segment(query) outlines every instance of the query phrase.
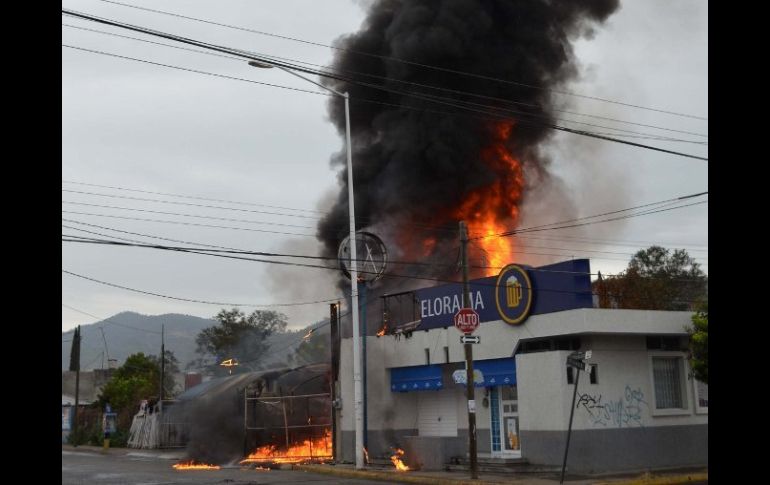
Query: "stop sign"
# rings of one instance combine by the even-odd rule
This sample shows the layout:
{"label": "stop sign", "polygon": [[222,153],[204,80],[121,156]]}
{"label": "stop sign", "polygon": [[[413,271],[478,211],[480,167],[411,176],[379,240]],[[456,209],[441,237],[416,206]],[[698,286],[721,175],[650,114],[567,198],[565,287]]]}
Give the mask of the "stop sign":
{"label": "stop sign", "polygon": [[454,316],[454,324],[457,329],[463,333],[468,334],[472,333],[479,326],[479,317],[477,312],[470,308],[461,308]]}

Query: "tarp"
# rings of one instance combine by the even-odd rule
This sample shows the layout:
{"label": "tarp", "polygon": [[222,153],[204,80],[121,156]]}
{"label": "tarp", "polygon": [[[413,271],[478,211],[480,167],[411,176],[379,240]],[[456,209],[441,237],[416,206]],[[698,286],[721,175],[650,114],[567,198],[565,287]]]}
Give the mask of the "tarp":
{"label": "tarp", "polygon": [[402,392],[432,390],[438,390],[443,388],[442,379],[442,368],[438,363],[433,365],[427,365],[406,367],[394,368],[391,369],[391,391],[396,392]]}

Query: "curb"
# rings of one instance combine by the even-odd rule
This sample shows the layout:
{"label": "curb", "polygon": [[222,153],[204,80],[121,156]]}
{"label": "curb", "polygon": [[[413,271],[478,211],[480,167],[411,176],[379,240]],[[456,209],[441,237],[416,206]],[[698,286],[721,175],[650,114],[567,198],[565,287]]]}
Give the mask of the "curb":
{"label": "curb", "polygon": [[[332,466],[306,465],[294,465],[291,469],[342,477],[406,483],[433,485],[451,484],[456,485],[506,484],[518,483],[515,479],[503,481],[480,479],[476,480],[444,477],[435,477],[413,474],[404,474],[396,472],[388,472],[339,468]],[[604,479],[600,481],[590,482],[594,485],[684,485],[708,480],[708,472],[701,472],[657,477],[645,476],[631,479],[611,480]]]}
{"label": "curb", "polygon": [[694,473],[666,476],[653,477],[651,476],[641,477],[633,479],[613,481],[605,481],[597,482],[593,485],[683,485],[698,481],[708,481],[708,472],[703,472],[701,473]]}
{"label": "curb", "polygon": [[502,484],[510,484],[511,482],[490,481],[486,480],[455,479],[443,477],[432,477],[420,475],[392,472],[369,471],[340,468],[329,466],[307,465],[295,465],[293,469],[315,473],[331,475],[349,478],[355,478],[384,481],[430,485],[440,485],[444,484],[461,485]]}

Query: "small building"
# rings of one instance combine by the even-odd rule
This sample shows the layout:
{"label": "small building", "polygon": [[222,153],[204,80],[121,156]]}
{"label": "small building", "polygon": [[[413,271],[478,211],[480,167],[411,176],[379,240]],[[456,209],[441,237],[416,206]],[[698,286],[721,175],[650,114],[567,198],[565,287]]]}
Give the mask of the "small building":
{"label": "small building", "polygon": [[[408,302],[417,315],[399,319],[386,315],[389,328],[385,336],[366,335],[366,443],[370,457],[389,455],[392,446],[406,449],[405,462],[428,470],[468,459],[468,408],[475,407],[478,456],[482,459],[518,459],[534,465],[561,467],[575,384],[577,391],[567,467],[571,473],[585,473],[708,465],[708,387],[692,378],[687,358],[687,329],[691,324],[691,312],[602,309],[593,307],[588,260],[575,260],[537,268],[509,265],[498,275],[470,281],[469,301],[481,321],[473,335],[479,336],[481,343],[473,345],[475,401],[469,406],[465,392],[465,352],[452,318],[462,305],[462,285],[452,284],[412,291]],[[338,460],[354,462],[354,428],[352,338],[341,339],[339,386],[342,406],[337,412],[337,439],[342,448]],[[566,365],[567,357],[573,352],[592,351],[584,373]]]}
{"label": "small building", "polygon": [[[73,427],[74,412],[75,400],[74,396],[70,396],[62,393],[62,443],[67,443],[69,435]],[[82,411],[94,401],[89,400],[85,400],[78,398],[78,411]]]}

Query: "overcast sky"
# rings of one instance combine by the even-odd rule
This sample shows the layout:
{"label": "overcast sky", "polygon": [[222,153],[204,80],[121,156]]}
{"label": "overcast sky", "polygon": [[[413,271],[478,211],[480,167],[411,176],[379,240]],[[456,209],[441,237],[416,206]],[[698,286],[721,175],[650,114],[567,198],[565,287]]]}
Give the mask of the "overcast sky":
{"label": "overcast sky", "polygon": [[[164,241],[114,231],[119,230],[172,239],[258,251],[317,254],[314,223],[338,189],[336,173],[328,159],[344,146],[327,118],[325,96],[204,75],[62,47],[62,202],[63,234],[100,237],[73,228],[156,243]],[[590,39],[580,40],[574,47],[582,71],[571,92],[708,118],[708,4],[700,0],[628,0]],[[227,303],[271,304],[301,302],[339,298],[331,272],[315,269],[276,270],[274,265],[139,248],[109,247],[62,242],[62,269],[116,285],[182,298]],[[588,216],[708,190],[707,162],[560,132],[545,147],[553,159],[552,172],[560,180],[580,216]],[[708,271],[708,203],[594,226],[572,234],[592,241],[575,241],[567,231],[555,231],[526,242],[539,259],[523,254],[520,262],[554,262],[573,257],[590,257],[592,271],[621,272],[634,250],[654,244],[687,249]],[[358,30],[366,2],[347,0],[263,0],[259,1],[125,0],[131,4],[329,45],[339,36]],[[130,8],[96,0],[64,0],[62,7],[232,47],[320,64],[331,62],[331,49]],[[243,62],[62,26],[62,44],[160,63],[322,93],[321,89],[276,69],[256,69]],[[180,313],[210,318],[224,306],[172,300],[111,287],[62,273],[62,331],[97,320],[72,308],[103,318],[125,310],[147,314]],[[707,135],[708,121],[562,95],[562,109]],[[292,327],[302,327],[326,317],[327,303],[278,309],[288,314]],[[708,138],[564,114],[564,118],[662,136],[702,141]],[[549,199],[532,194],[522,225],[549,223]],[[644,139],[631,140],[708,158],[707,145]],[[62,15],[62,24],[167,42]],[[255,204],[243,205],[121,190],[117,188]],[[206,208],[199,205],[229,206],[254,212]],[[178,214],[234,219],[229,221],[182,216]],[[200,206],[164,203],[156,200],[179,202]]]}

